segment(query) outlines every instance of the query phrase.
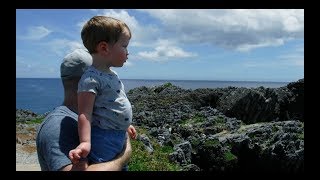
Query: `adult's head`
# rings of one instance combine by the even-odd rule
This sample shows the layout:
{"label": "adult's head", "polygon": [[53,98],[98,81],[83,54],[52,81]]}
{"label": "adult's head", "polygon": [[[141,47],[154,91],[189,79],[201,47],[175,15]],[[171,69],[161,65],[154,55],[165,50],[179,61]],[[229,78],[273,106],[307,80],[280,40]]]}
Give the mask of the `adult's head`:
{"label": "adult's head", "polygon": [[81,49],[77,49],[72,52],[66,55],[63,60],[60,67],[60,72],[61,78],[63,81],[72,79],[76,78],[80,78],[84,72],[92,63],[92,57],[88,52],[87,50]]}
{"label": "adult's head", "polygon": [[74,107],[77,107],[77,104],[74,102],[77,102],[77,97],[76,99],[77,93],[78,83],[82,75],[85,71],[92,63],[92,57],[87,50],[83,49],[76,49],[64,57],[60,67],[60,74],[64,88],[64,104],[67,105],[73,104]]}
{"label": "adult's head", "polygon": [[116,43],[119,39],[122,34],[125,34],[131,38],[131,32],[128,26],[123,22],[117,19],[111,17],[103,16],[95,16],[85,23],[81,32],[81,36],[84,46],[89,50],[90,54],[94,53],[96,52],[96,48],[99,43],[103,41],[111,45]]}

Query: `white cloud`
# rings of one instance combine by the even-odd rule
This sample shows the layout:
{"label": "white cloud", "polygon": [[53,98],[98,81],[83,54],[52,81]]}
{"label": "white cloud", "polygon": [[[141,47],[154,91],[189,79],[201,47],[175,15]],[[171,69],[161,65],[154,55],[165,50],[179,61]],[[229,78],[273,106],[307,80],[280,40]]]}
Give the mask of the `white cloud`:
{"label": "white cloud", "polygon": [[113,17],[122,21],[126,23],[130,29],[132,34],[132,37],[130,41],[130,46],[150,46],[150,42],[155,41],[160,30],[155,26],[151,24],[140,24],[137,19],[133,16],[129,15],[127,11],[123,10],[103,10],[101,14],[105,16],[108,16]]}
{"label": "white cloud", "polygon": [[27,29],[27,33],[24,35],[18,36],[19,39],[26,40],[39,40],[49,35],[52,31],[51,31],[43,26],[32,26]]}
{"label": "white cloud", "polygon": [[236,50],[244,52],[249,51],[256,48],[266,47],[271,46],[277,46],[282,45],[284,44],[284,40],[282,39],[269,39],[271,40],[266,40],[263,42],[256,44],[242,44],[237,47],[236,46]]}
{"label": "white cloud", "polygon": [[55,39],[45,44],[50,47],[49,48],[51,51],[60,56],[63,56],[72,51],[78,48],[85,48],[81,42],[68,40],[69,39]]}
{"label": "white cloud", "polygon": [[167,40],[163,39],[159,39],[155,42],[155,46],[157,46],[151,51],[143,51],[138,53],[139,58],[140,58],[153,61],[176,60],[174,59],[188,58],[197,56],[197,54],[190,52],[188,52],[179,47],[176,46],[174,42]]}
{"label": "white cloud", "polygon": [[167,9],[163,10],[151,9],[153,10],[139,10],[141,11],[149,13],[151,16],[160,20],[167,36],[161,38],[172,38],[181,43],[207,43],[226,48],[247,51],[256,48],[268,46],[278,46],[290,39],[297,38],[303,38],[304,34],[304,9],[273,9],[234,9],[236,10],[229,9],[225,10],[221,9],[215,10],[196,9],[188,10]]}
{"label": "white cloud", "polygon": [[113,17],[122,21],[126,23],[130,29],[136,29],[138,26],[138,22],[135,18],[135,17],[129,15],[127,11],[123,10],[104,10],[103,13],[103,15]]}
{"label": "white cloud", "polygon": [[188,58],[197,56],[197,54],[196,53],[188,52],[179,47],[175,44],[175,42],[165,39],[159,39],[154,43],[155,49],[154,47],[152,51],[143,51],[138,53],[139,59],[144,59],[154,61],[160,61],[173,60],[177,59]]}
{"label": "white cloud", "polygon": [[187,58],[197,56],[193,53],[187,52],[182,49],[178,47],[172,46],[158,46],[152,51],[147,51],[139,52],[138,54],[140,57],[145,59],[157,61],[162,60],[168,60],[169,58],[174,59],[183,58]]}
{"label": "white cloud", "polygon": [[[138,59],[145,59],[157,61],[168,60],[170,57],[170,61],[173,58],[177,59],[180,58],[186,58],[196,56],[196,53],[187,52],[181,48],[172,40],[168,41],[169,40],[161,40],[159,36],[162,30],[155,24],[141,24],[134,16],[129,14],[126,10],[102,10],[101,13],[97,13],[95,14],[113,17],[122,21],[126,23],[129,27],[132,33],[132,38],[130,42],[129,46],[134,47],[141,47],[154,48],[150,51],[145,51],[139,52],[135,55],[131,54]],[[81,22],[77,25],[82,26],[86,22]],[[133,65],[128,63],[127,66]]]}

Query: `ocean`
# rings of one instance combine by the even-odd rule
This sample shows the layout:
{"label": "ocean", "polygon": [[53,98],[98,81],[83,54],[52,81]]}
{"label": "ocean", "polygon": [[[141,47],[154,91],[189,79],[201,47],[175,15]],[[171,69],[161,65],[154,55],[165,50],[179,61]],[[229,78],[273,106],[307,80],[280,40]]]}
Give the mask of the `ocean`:
{"label": "ocean", "polygon": [[[62,84],[61,79],[57,78],[16,78],[16,108],[30,110],[36,113],[41,114],[51,111],[55,107],[61,105],[63,98],[63,88]],[[242,87],[253,88],[262,86],[268,88],[276,88],[286,86],[289,82],[268,82],[246,81],[213,81],[191,80],[148,80],[126,79],[122,79],[126,92],[127,92],[131,89],[142,86],[151,87],[160,85],[169,82],[175,85],[185,89],[210,88],[221,88],[231,86],[238,87]]]}

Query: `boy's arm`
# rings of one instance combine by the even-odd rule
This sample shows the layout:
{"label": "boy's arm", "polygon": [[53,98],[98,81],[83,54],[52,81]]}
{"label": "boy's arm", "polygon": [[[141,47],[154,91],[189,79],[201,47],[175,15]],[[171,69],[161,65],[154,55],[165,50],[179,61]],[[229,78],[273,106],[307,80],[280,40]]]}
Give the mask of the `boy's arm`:
{"label": "boy's arm", "polygon": [[79,115],[78,118],[78,123],[80,143],[83,142],[90,142],[91,130],[91,118],[94,104],[95,98],[95,94],[91,92],[81,92],[79,93],[78,94],[78,111]]}
{"label": "boy's arm", "polygon": [[90,149],[85,149],[85,152],[83,152],[84,157],[86,157],[90,150],[91,144],[91,119],[95,98],[95,94],[91,92],[82,92],[78,93],[78,110],[79,114],[78,119],[78,132],[79,134],[80,146],[84,146]]}

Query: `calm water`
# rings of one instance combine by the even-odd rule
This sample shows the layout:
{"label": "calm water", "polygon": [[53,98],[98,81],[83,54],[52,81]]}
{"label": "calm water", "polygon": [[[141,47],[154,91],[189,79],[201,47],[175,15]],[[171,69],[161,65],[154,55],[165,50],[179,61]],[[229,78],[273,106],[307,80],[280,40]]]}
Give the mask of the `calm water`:
{"label": "calm water", "polygon": [[[50,111],[55,107],[61,104],[63,100],[63,88],[61,80],[59,78],[55,79],[51,78],[16,78],[16,109],[28,109],[36,113],[41,114]],[[287,82],[264,82],[242,81],[210,81],[176,80],[136,80],[122,79],[123,83],[127,92],[131,89],[136,87],[145,86],[150,87],[160,85],[169,82],[179,87],[187,89],[208,88],[229,87],[227,86],[244,87],[252,88],[262,86],[272,88],[276,88],[284,86],[288,84]]]}

